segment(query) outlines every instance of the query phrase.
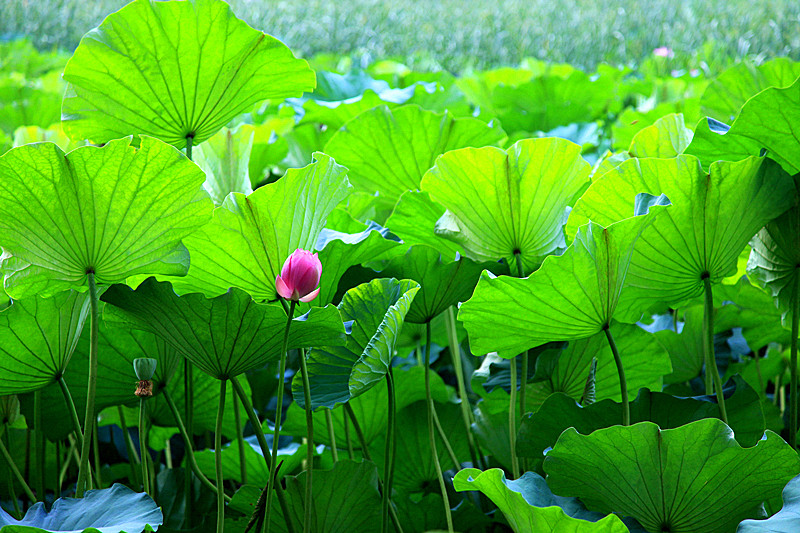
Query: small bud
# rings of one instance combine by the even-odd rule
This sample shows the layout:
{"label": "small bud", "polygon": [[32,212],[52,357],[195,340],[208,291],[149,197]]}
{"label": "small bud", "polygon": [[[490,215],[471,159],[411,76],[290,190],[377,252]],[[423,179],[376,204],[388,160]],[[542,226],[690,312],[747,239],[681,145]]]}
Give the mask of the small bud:
{"label": "small bud", "polygon": [[138,380],[151,380],[157,367],[157,360],[152,358],[138,358],[133,361],[134,370]]}
{"label": "small bud", "polygon": [[301,249],[297,249],[288,257],[283,266],[281,273],[276,279],[276,288],[279,295],[288,300],[309,302],[316,298],[320,291],[319,286],[322,266],[317,254]]}

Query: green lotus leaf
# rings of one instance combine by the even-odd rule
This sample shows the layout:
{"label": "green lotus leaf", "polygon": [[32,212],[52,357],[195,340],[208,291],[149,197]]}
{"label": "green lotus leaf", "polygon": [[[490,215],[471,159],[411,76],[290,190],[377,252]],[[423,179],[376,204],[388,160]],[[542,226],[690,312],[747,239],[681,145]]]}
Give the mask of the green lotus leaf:
{"label": "green lotus leaf", "polygon": [[617,516],[612,514],[605,517],[596,513],[589,513],[578,501],[553,495],[543,478],[532,472],[527,472],[518,480],[507,480],[503,471],[496,468],[483,472],[474,468],[467,468],[459,471],[453,480],[455,489],[459,491],[479,490],[492,500],[505,517],[515,533],[534,533],[546,531],[556,533],[627,533],[628,529]]}
{"label": "green lotus leaf", "polygon": [[491,147],[454,150],[441,156],[423,178],[422,189],[431,194],[431,199],[444,205],[448,211],[437,223],[436,232],[457,242],[467,256],[476,261],[496,261],[504,257],[513,271],[517,272],[515,255],[520,256],[525,274],[534,271],[546,256],[564,251],[566,243],[562,228],[567,216],[567,209],[587,184],[590,166],[580,155],[581,147],[564,139],[542,138],[519,141],[506,151]]}
{"label": "green lotus leaf", "polygon": [[741,109],[739,115],[729,127],[712,119],[702,121],[696,126],[694,139],[685,152],[696,156],[706,165],[721,159],[733,161],[760,154],[763,149],[791,175],[800,173],[800,159],[798,147],[800,139],[795,127],[800,116],[800,78],[790,86],[783,88],[774,87],[764,90],[748,100]]}
{"label": "green lotus leaf", "polygon": [[276,39],[252,28],[235,16],[226,2],[219,0],[199,0],[192,2],[155,2],[136,0],[106,18],[102,24],[84,36],[65,68],[63,78],[70,84],[61,109],[64,128],[70,137],[100,143],[131,134],[146,134],[182,148],[190,136],[195,146],[208,139],[235,117],[263,100],[299,96],[315,87],[315,76],[306,61],[295,58],[289,48]]}
{"label": "green lotus leaf", "polygon": [[66,155],[53,143],[39,143],[12,149],[0,158],[0,232],[3,236],[5,288],[11,297],[22,298],[28,294],[46,295],[87,284],[87,272],[94,272],[97,284],[119,283],[134,275],[164,274],[183,275],[188,270],[189,255],[181,240],[209,220],[211,202],[199,188],[204,180],[203,172],[174,148],[156,139],[143,137],[139,150],[131,147],[131,138],[110,141],[103,147],[81,147]]}
{"label": "green lotus leaf", "polygon": [[679,100],[668,102],[662,102],[647,111],[637,110],[631,107],[625,108],[619,115],[615,123],[611,125],[612,146],[613,150],[627,150],[636,134],[669,114],[682,114],[686,123],[695,124],[703,116],[700,111],[699,98],[681,96]]}
{"label": "green lotus leaf", "polygon": [[18,394],[37,390],[57,381],[58,377],[64,374],[77,345],[89,312],[89,294],[69,290],[46,298],[33,296],[17,301],[0,312],[0,376],[0,395]]}
{"label": "green lotus leaf", "polygon": [[0,131],[9,135],[13,134],[17,128],[25,126],[36,126],[46,128],[59,121],[61,95],[63,91],[63,84],[57,71],[52,71],[39,77],[28,77],[12,72],[4,65],[3,73],[0,77]]}
{"label": "green lotus leaf", "polygon": [[[233,288],[223,295],[210,299],[196,293],[177,296],[168,282],[159,282],[150,277],[135,290],[123,285],[113,286],[102,295],[102,300],[113,305],[105,308],[106,320],[137,329],[148,331],[158,336],[202,370],[217,379],[227,379],[260,367],[280,356],[287,316],[283,307],[277,303],[267,305],[257,303],[244,291]],[[323,308],[313,308],[309,314],[294,319],[288,342],[289,349],[321,344],[334,346],[344,342],[344,328],[338,311],[331,306]]]}
{"label": "green lotus leaf", "polygon": [[546,257],[540,268],[524,279],[507,276],[494,277],[488,273],[483,273],[471,298],[461,306],[458,315],[469,333],[471,349],[478,354],[496,351],[503,357],[512,357],[530,348],[550,341],[573,340],[592,336],[610,325],[624,288],[634,246],[642,233],[665,208],[660,206],[657,212],[630,218],[610,225],[606,228],[590,222],[579,230],[572,244],[562,255]]}
{"label": "green lotus leaf", "polygon": [[[434,492],[429,492],[420,499],[416,494],[405,496],[396,495],[392,498],[392,502],[397,508],[398,519],[403,526],[405,531],[420,533],[432,531],[447,531],[447,518],[442,511],[444,503],[441,495]],[[493,520],[479,509],[474,503],[464,499],[455,509],[451,510],[454,530],[466,533],[474,533],[483,532],[492,526]]]}
{"label": "green lotus leaf", "polygon": [[391,214],[386,221],[385,225],[391,232],[399,236],[406,245],[427,245],[439,250],[448,258],[455,258],[462,248],[459,244],[435,234],[436,222],[445,214],[446,210],[442,205],[432,200],[428,192],[408,191],[401,195]]}
{"label": "green lotus leaf", "polygon": [[780,309],[785,313],[790,313],[792,304],[794,287],[800,282],[797,268],[800,263],[800,208],[795,206],[765,225],[752,240],[752,249],[750,259],[748,263],[748,274],[752,275],[770,290]]}
{"label": "green lotus leaf", "polygon": [[690,156],[681,156],[671,159],[630,159],[593,183],[575,206],[567,224],[567,232],[573,236],[577,228],[590,220],[603,226],[630,217],[634,212],[634,198],[643,191],[652,195],[664,194],[673,205],[642,232],[634,251],[626,279],[627,287],[618,304],[620,315],[617,319],[625,321],[638,320],[641,310],[661,301],[675,308],[701,295],[706,277],[715,284],[736,271],[738,257],[751,237],[767,222],[790,207],[794,198],[792,181],[776,164],[763,158],[752,157],[738,162],[719,162],[712,164],[709,173],[703,171],[697,158]]}
{"label": "green lotus leaf", "polygon": [[245,195],[252,193],[252,187],[249,172],[249,164],[255,132],[253,125],[242,124],[235,129],[223,128],[195,151],[193,159],[206,174],[205,188],[217,206],[221,205],[229,193],[234,192],[241,193]]}
{"label": "green lotus leaf", "polygon": [[466,147],[478,147],[498,144],[505,136],[502,129],[473,118],[454,119],[448,112],[442,114],[424,110],[416,106],[406,106],[391,110],[384,105],[362,113],[342,127],[326,144],[324,151],[349,169],[349,177],[355,189],[370,193],[377,193],[394,204],[399,196],[406,191],[418,189],[422,177],[433,165],[436,158],[445,152]]}
{"label": "green lotus leaf", "polygon": [[597,430],[589,435],[581,435],[574,428],[566,429],[543,463],[548,483],[555,494],[579,497],[589,509],[601,512],[614,512],[635,518],[650,532],[669,531],[676,533],[704,532],[719,533],[732,531],[741,520],[758,516],[762,501],[775,497],[788,481],[800,471],[800,458],[778,435],[767,430],[766,438],[751,448],[743,448],[734,440],[732,430],[718,419],[704,419],[673,429],[661,430],[656,424],[646,422]]}
{"label": "green lotus leaf", "polygon": [[673,113],[658,119],[654,124],[643,129],[634,136],[628,151],[631,157],[642,158],[650,157],[663,158],[672,158],[682,154],[692,141],[692,130],[686,128],[683,115]]}
{"label": "green lotus leaf", "polygon": [[[393,358],[396,341],[413,300],[420,286],[412,281],[381,278],[360,285],[346,292],[338,307],[342,321],[353,321],[352,330],[344,346],[327,345],[318,336],[306,357],[311,389],[312,408],[325,407],[332,408],[364,393],[383,379]],[[300,407],[305,408],[303,385],[299,372],[292,383],[293,397]]]}
{"label": "green lotus leaf", "polygon": [[[762,279],[757,267],[747,276],[743,276],[736,285],[723,285],[716,292],[721,303],[725,301],[727,313],[726,322],[723,326],[740,327],[749,347],[756,351],[774,342],[787,346],[791,341],[790,330],[781,326],[782,311],[775,303],[769,285],[765,288],[750,283]],[[765,232],[784,222],[788,216],[797,215],[793,207],[788,212],[769,223],[750,241],[767,257],[775,257],[782,252],[775,249],[776,256],[766,253],[766,249],[761,248]],[[776,264],[771,266],[778,272],[781,268]],[[789,258],[784,256],[781,261],[785,261]],[[721,331],[715,326],[716,333]],[[750,256],[757,256],[751,251]]]}
{"label": "green lotus leaf", "polygon": [[783,490],[782,494],[783,506],[779,512],[765,520],[746,520],[740,523],[735,533],[792,533],[800,527],[800,476],[791,479]]}
{"label": "green lotus leaf", "polygon": [[229,194],[221,207],[215,208],[212,222],[183,241],[191,254],[191,265],[187,277],[173,280],[179,292],[200,292],[210,297],[225,293],[232,286],[246,291],[256,300],[276,300],[275,280],[286,258],[298,248],[312,251],[325,224],[327,215],[348,195],[351,188],[345,176],[346,170],[324,154],[316,154],[317,162],[301,169],[291,169],[277,182],[261,187],[249,195],[237,193]]}
{"label": "green lotus leaf", "polygon": [[[562,393],[551,394],[537,411],[525,416],[520,427],[517,448],[518,455],[543,460],[545,450],[554,445],[563,431],[571,426],[585,436],[596,430],[617,425],[622,415],[622,405],[607,399],[582,407],[573,399]],[[680,398],[661,392],[640,389],[638,396],[630,404],[632,423],[647,421],[655,423],[662,429],[673,429],[702,418],[719,418],[720,414],[714,396]],[[731,413],[729,421],[737,442],[744,447],[754,446],[764,435],[765,423],[758,393],[737,376],[724,387],[726,402]]]}
{"label": "green lotus leaf", "polygon": [[[268,484],[269,472],[255,435],[243,439],[244,453],[247,477],[248,482],[264,487]],[[277,476],[279,480],[300,466],[305,459],[307,449],[305,444],[290,443],[292,444],[278,449],[278,462],[280,466]],[[239,444],[239,440],[233,440],[223,448],[222,459],[222,466],[224,479],[242,483]],[[199,468],[211,479],[215,476],[215,450],[207,449],[195,453],[196,460]]]}
{"label": "green lotus leaf", "polygon": [[497,263],[479,263],[463,257],[450,261],[443,259],[441,252],[426,245],[410,246],[404,255],[393,258],[380,272],[380,276],[414,280],[422,286],[406,316],[406,321],[413,323],[426,323],[444,311],[450,306],[469,299],[483,269],[494,268],[499,274],[501,265]]}
{"label": "green lotus leaf", "polygon": [[792,85],[800,76],[800,63],[784,57],[773,59],[757,66],[750,62],[743,62],[722,72],[717,78],[708,85],[701,98],[701,109],[704,115],[729,124],[734,121],[743,105],[752,97],[763,90],[773,87],[786,87]]}

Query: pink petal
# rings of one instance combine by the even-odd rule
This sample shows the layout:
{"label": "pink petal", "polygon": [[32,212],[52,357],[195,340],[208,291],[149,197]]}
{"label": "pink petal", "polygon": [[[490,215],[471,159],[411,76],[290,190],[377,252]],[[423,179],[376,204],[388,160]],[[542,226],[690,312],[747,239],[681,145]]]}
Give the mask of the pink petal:
{"label": "pink petal", "polygon": [[276,281],[276,290],[280,296],[286,299],[291,299],[293,291],[283,280],[281,276],[277,276]]}
{"label": "pink petal", "polygon": [[320,289],[321,288],[317,288],[317,289],[303,297],[300,298],[300,301],[305,303],[309,302],[313,300],[319,295]]}

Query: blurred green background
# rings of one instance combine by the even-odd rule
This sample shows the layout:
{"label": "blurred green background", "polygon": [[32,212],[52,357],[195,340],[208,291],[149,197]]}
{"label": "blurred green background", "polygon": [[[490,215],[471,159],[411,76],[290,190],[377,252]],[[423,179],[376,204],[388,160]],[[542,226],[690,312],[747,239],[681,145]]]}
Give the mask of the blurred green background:
{"label": "blurred green background", "polygon": [[[365,66],[379,59],[396,58],[415,70],[447,70],[459,72],[517,64],[526,56],[553,62],[567,62],[590,71],[602,62],[635,66],[660,46],[671,48],[675,67],[718,70],[746,58],[757,62],[784,55],[800,60],[800,0],[764,0],[757,2],[738,0],[661,0],[620,2],[608,0],[451,0],[429,1],[401,0],[351,0],[344,2],[325,0],[229,0],[234,12],[253,26],[281,39],[298,54],[308,57],[323,53],[351,57],[357,65]],[[39,48],[62,47],[72,51],[84,33],[101,22],[105,16],[124,5],[126,0],[1,0],[0,5],[0,39],[28,36]]]}

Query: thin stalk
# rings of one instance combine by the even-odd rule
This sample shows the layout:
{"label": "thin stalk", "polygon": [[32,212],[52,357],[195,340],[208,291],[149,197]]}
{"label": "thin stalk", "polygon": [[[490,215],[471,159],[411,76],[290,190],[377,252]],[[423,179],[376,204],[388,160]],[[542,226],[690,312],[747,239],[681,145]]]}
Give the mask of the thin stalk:
{"label": "thin stalk", "polygon": [[[521,387],[520,385],[521,392],[519,400],[520,408],[520,415],[524,416],[526,409],[526,402],[525,387],[527,380],[527,375],[529,363],[529,351],[527,350],[521,354],[522,361],[521,376]],[[515,254],[518,278],[525,278],[521,257],[521,256],[517,251]]]}
{"label": "thin stalk", "polygon": [[129,457],[129,463],[131,474],[131,483],[135,486],[137,486],[139,481],[139,475],[135,465],[141,463],[137,454],[125,420],[124,411],[122,406],[118,406],[118,416],[125,441]]}
{"label": "thin stalk", "polygon": [[304,507],[305,511],[304,516],[304,533],[311,533],[312,495],[312,479],[314,454],[313,425],[313,413],[311,401],[310,386],[310,382],[304,350],[300,350],[300,356],[301,376],[303,383],[307,430],[307,470],[306,485]]}
{"label": "thin stalk", "polygon": [[60,497],[61,493],[62,480],[61,469],[62,456],[61,449],[61,441],[55,441],[55,457],[56,461],[54,493],[54,499]]}
{"label": "thin stalk", "polygon": [[422,348],[422,344],[420,339],[416,339],[416,351],[415,353],[417,361],[418,366],[423,366],[424,364],[424,354]]}
{"label": "thin stalk", "polygon": [[388,400],[387,405],[388,410],[387,417],[387,436],[385,445],[384,472],[385,480],[384,489],[382,493],[382,524],[381,533],[389,533],[389,506],[390,496],[392,489],[394,461],[395,435],[395,390],[393,382],[391,364],[386,375],[387,387],[387,396]]}
{"label": "thin stalk", "polygon": [[517,384],[518,380],[517,375],[516,358],[510,359],[510,388],[509,411],[508,422],[509,420],[509,439],[511,458],[511,463],[512,477],[517,480],[520,476],[518,458],[516,454],[516,406]]}
{"label": "thin stalk", "polygon": [[344,424],[344,428],[346,443],[348,454],[349,460],[355,460],[355,455],[353,445],[351,438],[347,412],[343,409],[342,411]]}
{"label": "thin stalk", "polygon": [[430,356],[432,344],[431,324],[429,320],[426,324],[427,345],[425,353],[425,385],[427,405],[429,443],[431,448],[432,459],[436,470],[445,509],[445,513],[448,527],[448,533],[454,533],[451,511],[445,483],[441,467],[439,463],[434,434],[434,407],[430,385]]}
{"label": "thin stalk", "polygon": [[147,450],[146,439],[146,407],[145,398],[140,398],[139,413],[139,446],[141,459],[142,473],[142,479],[143,491],[149,495],[151,495],[151,491],[149,477],[149,471],[147,463],[147,458],[149,454]]}
{"label": "thin stalk", "polygon": [[[192,455],[192,469],[185,469],[184,482],[184,529],[192,529],[193,484],[192,479],[192,472],[200,470],[194,462],[193,447],[193,411],[192,407],[194,398],[193,391],[193,368],[188,359],[184,359],[184,374],[185,412],[185,427],[183,432],[185,445],[188,454]],[[176,419],[180,418],[176,408],[172,411]],[[213,485],[204,475],[203,478],[208,484]],[[192,153],[189,148],[187,157]],[[216,492],[216,486],[213,491]],[[187,142],[191,143],[191,139]]]}
{"label": "thin stalk", "polygon": [[37,476],[36,481],[37,485],[36,490],[40,501],[45,501],[46,489],[45,469],[46,445],[46,440],[43,429],[42,423],[42,404],[41,389],[34,392],[34,416],[35,436],[36,456]]}
{"label": "thin stalk", "polygon": [[233,401],[234,413],[237,435],[237,441],[239,450],[240,474],[242,484],[247,484],[247,475],[245,451],[245,445],[243,431],[243,426],[241,420],[239,402]]}
{"label": "thin stalk", "polygon": [[[236,377],[232,377],[231,382],[236,393],[241,401],[248,418],[252,425],[268,470],[271,476],[277,476],[277,472],[273,471],[273,464],[271,460],[270,450],[260,423],[244,390],[239,383]],[[276,483],[275,488],[276,494],[283,513],[287,530],[288,533],[294,533],[294,528],[290,517],[288,505],[284,489],[280,483]],[[271,500],[270,496],[267,501]]]}
{"label": "thin stalk", "polygon": [[60,386],[68,411],[72,417],[73,427],[79,447],[83,445],[83,434],[81,428],[81,426],[73,399],[66,382],[61,374],[58,378],[58,382]]}
{"label": "thin stalk", "polygon": [[765,397],[766,391],[761,369],[760,364],[760,358],[768,351],[766,346],[754,352],[755,364],[759,382],[759,396]]}
{"label": "thin stalk", "polygon": [[336,443],[336,439],[335,430],[333,422],[332,413],[328,407],[323,409],[325,415],[327,428],[328,432],[328,436],[331,443],[331,450],[334,463],[338,462],[338,452]]}
{"label": "thin stalk", "polygon": [[775,392],[773,395],[773,404],[777,406],[779,405],[779,396],[778,392],[782,390],[781,383],[782,379],[782,374],[777,374],[774,380],[775,386]]}
{"label": "thin stalk", "polygon": [[483,468],[482,462],[480,461],[471,428],[472,416],[471,416],[469,399],[466,388],[463,367],[461,359],[461,351],[457,336],[456,321],[453,306],[450,306],[447,310],[445,315],[450,351],[456,375],[458,391],[462,416],[466,432],[472,462],[475,467],[481,469]]}
{"label": "thin stalk", "polygon": [[627,383],[621,358],[618,349],[611,333],[610,329],[607,325],[604,329],[605,334],[617,367],[619,377],[622,403],[623,407],[623,426],[630,426],[630,411],[627,387]]}
{"label": "thin stalk", "polygon": [[[271,465],[278,465],[278,452],[280,433],[280,429],[282,421],[282,412],[285,383],[286,362],[288,355],[288,344],[289,334],[293,317],[297,302],[292,299],[287,312],[287,321],[285,327],[281,355],[279,362],[277,397],[273,442],[271,454]],[[269,532],[271,525],[272,500],[271,495],[276,482],[277,472],[274,472],[270,469],[271,474],[268,479],[265,522],[266,532]]]}
{"label": "thin stalk", "polygon": [[706,372],[711,374],[713,379],[718,404],[723,422],[728,424],[728,420],[725,402],[720,375],[716,363],[714,349],[714,309],[711,282],[709,277],[703,277],[705,298],[704,305],[704,326],[703,330],[704,334],[704,347],[706,366]]}
{"label": "thin stalk", "polygon": [[203,485],[204,485],[217,495],[217,488],[202,472],[196,462],[191,439],[177,407],[167,389],[162,389],[162,394],[166,402],[176,421],[179,432],[184,440],[185,452],[185,458],[189,466],[186,470],[186,476],[191,471],[196,475]]}
{"label": "thin stalk", "polygon": [[223,484],[224,483],[222,465],[222,442],[223,420],[225,401],[227,379],[222,379],[220,383],[220,395],[216,420],[214,448],[215,452],[215,465],[217,493],[217,516],[216,533],[224,533],[224,522],[225,502]]}
{"label": "thin stalk", "polygon": [[[32,503],[37,501],[36,497],[31,489],[26,482],[24,477],[18,469],[1,438],[0,439],[0,452],[8,465],[11,472],[31,502]],[[7,427],[5,427],[5,433],[11,438]],[[15,496],[13,500],[16,500]]]}
{"label": "thin stalk", "polygon": [[456,470],[461,469],[461,464],[449,442],[449,440],[440,423],[437,412],[434,407],[433,414],[433,419],[436,430],[444,445],[446,451],[448,455]]}
{"label": "thin stalk", "polygon": [[81,451],[78,478],[76,488],[76,497],[82,498],[89,476],[89,459],[91,439],[91,433],[94,427],[96,418],[95,409],[95,398],[97,381],[98,365],[99,314],[99,301],[94,271],[89,271],[87,275],[88,282],[91,318],[89,364],[89,372],[87,388],[87,398],[85,418],[83,426],[84,430],[83,442],[81,447]]}
{"label": "thin stalk", "polygon": [[[529,362],[529,350],[525,350],[521,355],[521,372],[519,402],[520,416],[524,416],[526,409],[526,396],[525,391],[526,387]],[[515,479],[519,477],[519,460],[516,455],[516,414],[511,412],[514,408],[510,406],[510,426],[511,432],[510,441],[512,445],[511,449],[512,455],[512,471],[514,471]],[[520,252],[514,252],[518,278],[525,278]],[[509,362],[512,369],[512,377],[516,372],[516,357]],[[512,390],[516,392],[516,379],[512,379]]]}
{"label": "thin stalk", "polygon": [[186,138],[186,149],[185,154],[186,156],[189,160],[193,160],[192,156],[193,140],[193,135],[187,135]]}
{"label": "thin stalk", "polygon": [[101,463],[99,450],[99,446],[98,425],[96,421],[95,422],[92,435],[93,435],[93,440],[92,444],[93,450],[95,475],[97,483],[97,487],[96,488],[100,489],[104,488],[102,477]]}
{"label": "thin stalk", "polygon": [[790,349],[790,372],[791,376],[790,389],[790,426],[789,443],[794,449],[796,446],[796,438],[798,427],[798,371],[797,367],[798,349],[798,337],[800,326],[800,278],[798,278],[800,272],[796,271],[795,279],[793,285],[791,327],[792,335]]}
{"label": "thin stalk", "polygon": [[166,468],[169,470],[173,470],[173,460],[170,441],[170,437],[167,437],[164,442],[164,452]]}

